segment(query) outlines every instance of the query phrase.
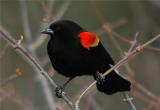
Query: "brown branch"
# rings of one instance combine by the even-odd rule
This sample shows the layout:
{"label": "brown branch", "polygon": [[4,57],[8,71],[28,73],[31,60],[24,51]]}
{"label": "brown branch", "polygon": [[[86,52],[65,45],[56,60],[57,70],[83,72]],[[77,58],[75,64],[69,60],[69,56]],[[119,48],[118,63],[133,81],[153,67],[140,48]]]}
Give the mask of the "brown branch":
{"label": "brown branch", "polygon": [[124,101],[128,103],[130,106],[132,110],[137,110],[135,106],[132,101],[133,99],[133,98],[129,96],[127,92],[123,92],[124,97],[125,97]]}
{"label": "brown branch", "polygon": [[59,106],[55,108],[57,108],[57,110],[64,110]]}
{"label": "brown branch", "polygon": [[[61,19],[67,10],[71,2],[71,0],[65,0],[63,4],[62,3],[62,7],[58,10],[56,15],[52,15],[51,13],[52,11],[51,12],[52,7],[46,9],[46,13],[47,12],[44,16],[42,23],[40,27],[42,28],[49,25],[49,23],[57,20]],[[44,42],[45,40],[46,42],[47,37],[44,37],[47,35],[40,35],[40,37],[38,36],[36,40],[32,43],[31,48],[32,46],[33,50],[35,50],[41,46]],[[41,0],[38,0],[39,2],[38,3],[42,4],[46,4]],[[46,5],[45,5],[41,7],[46,7]]]}
{"label": "brown branch", "polygon": [[[145,94],[138,91],[135,89],[131,92],[134,97],[137,97],[146,103],[154,105],[154,107],[159,108],[160,106],[159,102],[151,100],[147,97],[144,95]],[[159,97],[156,98],[159,99]]]}
{"label": "brown branch", "polygon": [[[126,63],[137,54],[140,52],[147,46],[155,41],[160,38],[160,34],[156,36],[150,40],[143,44],[136,47],[133,51],[128,54],[115,65],[106,72],[102,75],[105,76],[111,72],[112,71],[118,68]],[[96,81],[95,81],[89,85],[82,93],[79,97],[76,102],[78,104],[79,103],[81,99],[84,95],[92,86],[96,84]]]}
{"label": "brown branch", "polygon": [[[131,80],[135,87],[136,87],[145,94],[149,97],[150,97],[154,100],[157,101],[157,96],[155,96],[152,92],[148,90],[139,83],[137,82],[132,78],[129,80]],[[109,36],[110,34],[109,38],[110,37],[113,42],[113,43],[118,51],[120,52],[122,57],[124,56],[123,51],[120,47],[119,43],[117,41],[112,35],[110,32]],[[130,76],[133,77],[134,76],[134,72],[131,68],[129,64],[127,63],[128,64],[124,65],[128,73],[130,73]],[[137,44],[137,34],[135,34],[135,39],[132,41],[130,41],[132,45],[132,47],[131,45],[132,49],[130,47],[129,51],[133,50],[133,49]],[[148,45],[147,47],[149,47]]]}
{"label": "brown branch", "polygon": [[[1,25],[0,27],[0,35],[9,43],[15,48],[17,49],[19,53],[25,57],[27,61],[28,61],[34,66],[32,67],[36,67],[34,69],[38,70],[40,74],[41,73],[54,87],[57,87],[57,85],[48,74],[41,66],[39,62],[26,50],[28,49],[25,49],[20,43],[16,43],[18,42],[14,39],[15,38],[8,33],[10,32],[7,32]],[[70,107],[72,107],[72,103],[64,93],[62,95],[63,98]]]}
{"label": "brown branch", "polygon": [[[36,52],[32,49],[34,48],[31,48],[32,44],[32,35],[29,24],[29,20],[28,13],[27,9],[28,9],[27,5],[27,1],[25,0],[20,0],[21,14],[22,24],[21,22],[23,29],[24,35],[26,38],[26,42],[28,46],[28,49],[30,53],[31,54],[35,56],[36,56]],[[46,81],[48,80],[38,80],[40,81],[40,85],[41,85],[43,89],[42,90],[44,93],[46,101],[47,101],[48,107],[50,110],[55,110],[55,106],[54,103],[55,103],[52,92],[51,87],[50,87],[48,82]],[[38,76],[40,75],[38,72],[37,70],[35,75]],[[49,17],[50,15],[49,11],[46,17]],[[46,8],[48,8],[47,5]]]}
{"label": "brown branch", "polygon": [[52,5],[49,7],[47,6],[44,0],[36,0],[38,5],[41,6],[39,7],[43,9],[41,10],[45,13],[46,13],[47,16],[45,16],[49,19],[52,15],[53,17],[51,10],[53,8],[55,1],[56,0],[49,1],[49,5],[50,4]]}
{"label": "brown branch", "polygon": [[134,86],[144,94],[154,101],[160,105],[160,98],[159,100],[158,96],[154,95],[151,91],[148,90],[139,83],[138,82],[134,82]]}
{"label": "brown branch", "polygon": [[[133,43],[129,41],[131,40],[129,40],[125,37],[121,35],[114,31],[113,32],[113,28],[107,24],[105,23],[103,23],[102,26],[105,32],[106,30],[107,32],[113,34],[111,35],[115,35],[113,36],[123,41],[124,42],[129,43],[127,44],[131,44]],[[146,48],[154,51],[160,51],[160,48],[155,47],[151,46],[147,46]]]}
{"label": "brown branch", "polygon": [[33,106],[33,102],[32,104],[30,100],[23,99],[25,98],[21,99],[23,98],[19,95],[21,94],[16,94],[14,89],[11,85],[7,85],[10,86],[2,89],[0,89],[0,104],[3,100],[8,99],[12,102],[16,104],[23,110],[35,110],[35,107]]}
{"label": "brown branch", "polygon": [[[104,23],[105,20],[103,20],[102,21],[103,17],[101,13],[97,8],[96,4],[95,3],[91,3],[94,5],[93,8],[93,9],[97,11],[95,13],[97,18],[99,18],[99,14],[102,18],[102,19],[99,19],[100,23],[101,22],[103,30],[101,30],[101,34],[105,32],[107,35],[109,32],[109,37],[112,39],[110,40],[114,42],[113,43],[117,49],[118,50],[120,51],[122,57],[124,56],[123,51],[120,47],[119,43],[117,41],[114,37],[115,37],[121,40],[130,44],[134,43],[124,37],[113,31],[112,24],[111,27],[108,23]],[[158,100],[157,99],[153,93],[145,88],[140,84],[138,82],[138,84],[140,87],[139,89],[149,96],[150,98],[151,96],[154,100]],[[132,77],[131,79],[132,83],[133,81],[135,86],[138,86],[134,83],[137,83],[133,78],[134,74],[134,72],[131,68],[129,64],[126,64],[125,67],[128,73],[130,73],[131,77]],[[145,48],[156,51],[160,51],[160,48],[152,47],[153,46],[148,46]],[[92,0],[92,2],[96,2],[93,0]]]}
{"label": "brown branch", "polygon": [[70,5],[71,1],[72,0],[65,0],[60,9],[55,16],[53,16],[52,20],[55,21],[59,20],[61,17],[62,19],[62,17]]}
{"label": "brown branch", "polygon": [[22,73],[20,69],[21,68],[16,68],[15,73],[7,78],[6,80],[0,83],[0,87],[2,87],[7,84],[11,81],[19,77]]}
{"label": "brown branch", "polygon": [[[105,25],[105,29],[104,30],[112,34],[117,38],[127,43],[131,44],[130,40],[126,39],[127,38],[123,36],[114,31],[113,30],[112,26],[109,25],[109,24],[103,16],[99,10],[96,5],[96,1],[94,0],[90,0],[91,7],[92,7],[97,18],[100,22],[102,26],[102,29]],[[149,46],[148,46],[145,48],[155,51],[159,51],[160,53],[160,48]]]}
{"label": "brown branch", "polygon": [[[157,108],[157,110],[160,106],[160,104],[159,103],[151,102],[153,101],[149,102],[148,101],[148,105],[142,109],[140,110],[153,110]],[[157,98],[160,102],[160,97],[158,97]],[[144,101],[146,101],[145,99]]]}
{"label": "brown branch", "polygon": [[29,23],[28,13],[27,0],[20,0],[20,2],[19,0],[20,4],[21,18],[22,24],[24,35],[26,36],[26,40],[27,44],[31,44],[32,42],[32,37]]}

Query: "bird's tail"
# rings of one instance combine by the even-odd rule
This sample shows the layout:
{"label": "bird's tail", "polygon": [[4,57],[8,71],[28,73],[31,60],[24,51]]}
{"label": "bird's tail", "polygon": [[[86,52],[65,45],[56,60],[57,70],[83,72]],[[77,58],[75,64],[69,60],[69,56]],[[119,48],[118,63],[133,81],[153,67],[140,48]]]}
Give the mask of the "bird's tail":
{"label": "bird's tail", "polygon": [[105,78],[104,82],[100,84],[98,83],[96,84],[97,88],[100,92],[103,92],[107,94],[112,94],[118,92],[122,92],[131,90],[130,89],[131,83],[127,80],[123,78],[117,73],[114,71],[112,71],[112,72],[105,76]]}

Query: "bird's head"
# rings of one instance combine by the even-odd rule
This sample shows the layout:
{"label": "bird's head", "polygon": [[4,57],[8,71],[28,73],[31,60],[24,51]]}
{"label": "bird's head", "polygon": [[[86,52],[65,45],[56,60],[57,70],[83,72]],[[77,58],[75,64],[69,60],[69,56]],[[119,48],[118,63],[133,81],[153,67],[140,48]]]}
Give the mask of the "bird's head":
{"label": "bird's head", "polygon": [[69,36],[75,36],[80,32],[84,30],[77,24],[71,21],[67,20],[61,20],[53,23],[48,27],[42,30],[41,33],[50,35],[52,37],[56,36],[59,37],[65,37],[69,38]]}
{"label": "bird's head", "polygon": [[90,32],[88,32],[79,26],[79,25],[72,21],[66,20],[61,20],[53,23],[48,27],[42,30],[41,33],[50,35],[52,39],[53,38],[56,37],[58,39],[70,41],[74,39],[79,40],[79,41],[84,48],[89,49],[91,47],[95,47],[97,46],[99,42],[99,38],[94,34]]}

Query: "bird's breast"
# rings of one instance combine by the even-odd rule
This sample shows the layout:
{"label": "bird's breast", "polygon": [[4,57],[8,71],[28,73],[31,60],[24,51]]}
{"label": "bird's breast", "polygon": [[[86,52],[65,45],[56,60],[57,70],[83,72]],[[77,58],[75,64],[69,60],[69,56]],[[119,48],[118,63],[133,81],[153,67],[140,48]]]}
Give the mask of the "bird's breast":
{"label": "bird's breast", "polygon": [[51,61],[54,68],[60,73],[66,76],[74,76],[86,74],[93,74],[97,71],[104,71],[106,67],[109,68],[109,64],[108,66],[106,59],[101,57],[102,55],[100,54],[105,54],[95,50],[96,51],[89,50],[82,48],[75,44],[62,44],[55,42],[49,42],[48,45],[48,49],[47,47],[49,57]]}
{"label": "bird's breast", "polygon": [[90,57],[88,58],[87,58],[89,54],[90,53],[84,52],[84,50],[77,46],[78,45],[72,44],[73,45],[69,44],[67,46],[67,42],[66,44],[61,44],[57,42],[49,42],[48,44],[47,51],[48,49],[48,54],[54,68],[60,73],[65,75],[69,74],[71,77],[71,74],[75,75],[80,74],[78,75],[83,74],[85,73],[83,72],[90,73],[88,72],[87,72],[90,61]]}

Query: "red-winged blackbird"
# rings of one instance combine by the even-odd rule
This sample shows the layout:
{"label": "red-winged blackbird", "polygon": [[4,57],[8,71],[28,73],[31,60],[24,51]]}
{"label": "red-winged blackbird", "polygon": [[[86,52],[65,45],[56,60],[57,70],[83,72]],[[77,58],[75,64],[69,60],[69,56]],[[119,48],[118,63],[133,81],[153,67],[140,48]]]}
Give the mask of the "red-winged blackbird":
{"label": "red-winged blackbird", "polygon": [[[131,83],[120,76],[114,71],[110,72],[104,79],[101,75],[109,69],[112,67],[110,66],[115,64],[111,57],[105,49],[101,43],[98,37],[93,33],[87,31],[74,22],[67,20],[62,20],[51,24],[50,26],[41,31],[42,33],[50,35],[50,39],[47,46],[48,54],[53,66],[57,72],[65,76],[70,78],[61,88],[62,90],[70,80],[77,76],[86,75],[92,75],[97,81],[97,86],[98,90],[107,94],[110,94],[121,91],[129,91]],[[56,91],[58,97],[61,97],[61,92],[60,88],[56,88],[57,92]]]}

